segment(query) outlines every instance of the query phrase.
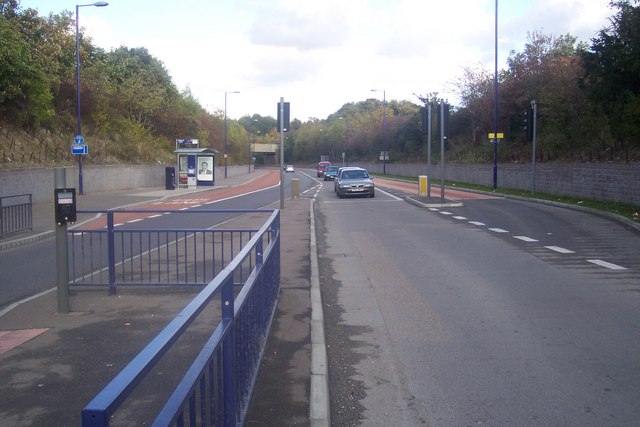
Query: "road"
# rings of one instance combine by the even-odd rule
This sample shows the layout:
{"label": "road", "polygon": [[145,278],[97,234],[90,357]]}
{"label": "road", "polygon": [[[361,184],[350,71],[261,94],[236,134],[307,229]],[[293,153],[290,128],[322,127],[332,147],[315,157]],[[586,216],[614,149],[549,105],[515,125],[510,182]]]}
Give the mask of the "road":
{"label": "road", "polygon": [[337,199],[331,185],[324,185],[317,198],[318,251],[328,350],[333,425],[401,426],[532,425],[634,425],[640,417],[640,340],[640,236],[609,219],[564,208],[497,198],[465,199],[460,207],[426,208],[406,203],[397,189],[378,191],[375,199]]}

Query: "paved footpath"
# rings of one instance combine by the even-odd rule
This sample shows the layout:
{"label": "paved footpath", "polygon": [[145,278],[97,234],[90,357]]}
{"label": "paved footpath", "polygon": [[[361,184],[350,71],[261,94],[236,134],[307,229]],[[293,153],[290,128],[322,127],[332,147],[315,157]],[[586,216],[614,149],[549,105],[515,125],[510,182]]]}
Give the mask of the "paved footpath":
{"label": "paved footpath", "polygon": [[[81,409],[193,298],[193,291],[161,292],[157,290],[120,290],[117,296],[108,296],[106,290],[76,291],[71,292],[70,314],[57,314],[57,297],[54,288],[36,297],[0,309],[0,426],[80,426]],[[247,425],[274,426],[310,425],[310,377],[311,349],[310,326],[311,319],[310,286],[310,201],[306,199],[285,200],[285,208],[281,213],[281,293],[271,336],[256,386],[252,405],[246,417]],[[99,210],[127,206],[138,209],[153,209],[197,204],[226,198],[276,184],[279,173],[260,171],[222,180],[216,188],[203,191],[143,189],[83,195],[78,197],[79,210]],[[31,232],[0,240],[0,252],[41,239],[53,238],[54,232],[52,203],[34,204],[34,227]],[[163,390],[147,390],[145,397],[151,399]],[[192,346],[187,342],[181,344],[177,351],[190,351]],[[278,202],[268,208],[279,208]],[[170,372],[156,374],[170,376]]]}

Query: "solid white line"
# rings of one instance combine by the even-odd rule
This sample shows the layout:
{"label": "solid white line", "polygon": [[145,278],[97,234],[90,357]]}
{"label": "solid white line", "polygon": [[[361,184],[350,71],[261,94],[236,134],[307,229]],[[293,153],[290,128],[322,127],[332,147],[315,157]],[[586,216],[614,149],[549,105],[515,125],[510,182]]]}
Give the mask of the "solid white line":
{"label": "solid white line", "polygon": [[469,221],[469,223],[474,225],[481,226],[483,226],[487,224],[477,221]]}
{"label": "solid white line", "polygon": [[548,249],[559,253],[568,254],[575,253],[574,251],[564,248],[556,246],[543,246]]}
{"label": "solid white line", "polygon": [[376,189],[373,191],[377,191],[382,193],[392,198],[397,201],[402,201],[403,199],[393,195],[385,191],[378,188],[374,188]]}
{"label": "solid white line", "polygon": [[602,260],[597,259],[594,259],[590,260],[586,260],[589,262],[609,269],[614,270],[625,270],[628,269],[619,265],[607,262]]}
{"label": "solid white line", "polygon": [[538,240],[525,236],[514,236],[514,238],[527,242],[538,242]]}
{"label": "solid white line", "polygon": [[499,228],[489,228],[489,230],[498,233],[509,233],[509,231]]}
{"label": "solid white line", "polygon": [[127,221],[127,223],[135,223],[140,221],[144,221],[143,220],[142,218],[138,218],[140,219],[135,219]]}
{"label": "solid white line", "polygon": [[21,300],[12,304],[0,311],[0,317],[1,317],[8,313],[22,304],[23,304],[30,301],[40,297],[57,290],[57,287],[54,287],[50,289],[37,294],[27,298]]}

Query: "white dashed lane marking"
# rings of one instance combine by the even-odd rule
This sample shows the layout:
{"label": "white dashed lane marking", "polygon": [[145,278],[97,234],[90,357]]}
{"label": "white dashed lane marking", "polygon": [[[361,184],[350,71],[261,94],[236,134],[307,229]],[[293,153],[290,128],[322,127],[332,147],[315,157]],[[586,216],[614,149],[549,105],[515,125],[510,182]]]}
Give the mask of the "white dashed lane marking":
{"label": "white dashed lane marking", "polygon": [[[587,262],[612,270],[626,270],[627,268],[619,265],[598,259],[588,259]],[[572,250],[557,246],[550,245],[543,248],[545,248],[558,253],[565,254],[575,254],[576,252]],[[466,220],[467,218],[463,216],[454,216],[453,213],[446,211],[441,211],[436,208],[429,208],[430,211],[439,213],[447,216],[451,215],[454,219],[461,220]],[[539,242],[539,240],[526,236],[522,236],[513,236],[514,238],[528,243]],[[509,233],[509,231],[501,228],[492,227],[487,229],[496,233]],[[469,224],[480,226],[485,226],[485,223],[478,221],[468,221]]]}
{"label": "white dashed lane marking", "polygon": [[497,233],[508,233],[509,231],[499,228],[489,228],[489,230]]}
{"label": "white dashed lane marking", "polygon": [[537,241],[539,240],[535,239],[525,236],[514,236],[514,238],[521,240],[525,242],[539,242]]}
{"label": "white dashed lane marking", "polygon": [[564,248],[556,246],[543,246],[546,248],[553,251],[560,253],[567,254],[571,254],[576,252],[565,248]]}
{"label": "white dashed lane marking", "polygon": [[586,260],[589,262],[609,269],[614,270],[625,270],[628,269],[619,265],[607,262],[602,260],[596,259],[592,259],[590,260]]}

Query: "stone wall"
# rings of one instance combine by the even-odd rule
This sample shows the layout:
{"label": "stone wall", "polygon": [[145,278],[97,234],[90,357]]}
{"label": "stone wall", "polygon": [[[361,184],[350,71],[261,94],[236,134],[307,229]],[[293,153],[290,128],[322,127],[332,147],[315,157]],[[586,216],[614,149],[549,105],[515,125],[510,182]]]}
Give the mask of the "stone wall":
{"label": "stone wall", "polygon": [[[84,165],[83,170],[83,193],[92,193],[119,190],[146,188],[165,188],[165,168],[169,165],[146,165],[130,166],[124,165],[104,166]],[[0,197],[10,196],[22,194],[32,194],[33,203],[52,201],[54,188],[54,168],[42,168],[40,169],[6,169],[0,170]],[[78,169],[74,167],[66,167],[66,187],[78,189]],[[227,176],[232,176],[247,172],[247,166],[228,166],[227,171]],[[215,171],[217,180],[223,178],[224,174],[222,166],[217,166]]]}

